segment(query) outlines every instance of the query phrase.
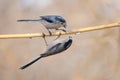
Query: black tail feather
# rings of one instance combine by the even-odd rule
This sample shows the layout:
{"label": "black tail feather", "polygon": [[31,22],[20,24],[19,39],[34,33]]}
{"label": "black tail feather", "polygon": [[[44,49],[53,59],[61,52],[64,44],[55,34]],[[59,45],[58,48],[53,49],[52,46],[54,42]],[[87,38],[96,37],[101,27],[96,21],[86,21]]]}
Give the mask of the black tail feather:
{"label": "black tail feather", "polygon": [[40,21],[40,19],[36,20],[33,20],[27,19],[25,20],[17,20],[17,22],[31,22],[36,21]]}
{"label": "black tail feather", "polygon": [[28,67],[43,57],[41,56],[38,57],[34,59],[28,63],[24,65],[21,67],[19,68],[22,70]]}

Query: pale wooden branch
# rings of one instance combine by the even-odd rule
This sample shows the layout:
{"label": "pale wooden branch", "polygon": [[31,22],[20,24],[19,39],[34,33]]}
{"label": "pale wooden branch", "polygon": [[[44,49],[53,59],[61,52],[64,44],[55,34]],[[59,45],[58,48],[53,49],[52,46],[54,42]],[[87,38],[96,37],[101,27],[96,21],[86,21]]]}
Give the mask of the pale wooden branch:
{"label": "pale wooden branch", "polygon": [[[86,28],[80,29],[75,30],[67,32],[61,32],[61,36],[62,35],[66,35],[75,34],[79,33],[92,31],[104,29],[116,27],[120,27],[120,23],[118,22],[119,23],[114,23],[106,25],[96,26]],[[41,37],[44,35],[41,33],[28,33],[26,34],[10,34],[0,35],[0,39],[9,39],[12,38],[10,39],[15,38],[30,38],[37,37]],[[52,33],[52,36],[58,36],[60,33],[59,32],[56,32]],[[46,37],[50,36],[49,33],[44,33]]]}

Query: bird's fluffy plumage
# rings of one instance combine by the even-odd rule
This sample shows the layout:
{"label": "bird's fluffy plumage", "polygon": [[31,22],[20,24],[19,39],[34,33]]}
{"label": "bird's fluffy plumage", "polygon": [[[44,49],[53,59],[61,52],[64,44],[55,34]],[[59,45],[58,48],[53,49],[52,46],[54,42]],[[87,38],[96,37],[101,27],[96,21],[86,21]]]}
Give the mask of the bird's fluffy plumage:
{"label": "bird's fluffy plumage", "polygon": [[46,50],[43,54],[39,54],[41,55],[39,56],[28,63],[22,66],[20,69],[24,69],[31,65],[40,59],[44,57],[51,56],[49,55],[54,55],[64,51],[70,47],[72,43],[72,39],[70,37],[67,39],[61,39],[63,40],[59,39],[58,39],[54,41],[49,44],[48,45]]}

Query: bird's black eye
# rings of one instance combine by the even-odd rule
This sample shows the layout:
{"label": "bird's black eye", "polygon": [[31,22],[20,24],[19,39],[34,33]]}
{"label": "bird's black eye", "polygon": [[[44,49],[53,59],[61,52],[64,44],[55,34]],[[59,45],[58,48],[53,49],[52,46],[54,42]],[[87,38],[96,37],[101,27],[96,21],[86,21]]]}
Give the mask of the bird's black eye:
{"label": "bird's black eye", "polygon": [[72,43],[72,42],[71,38],[69,41],[64,44],[64,48],[66,49],[70,47]]}
{"label": "bird's black eye", "polygon": [[67,22],[62,18],[63,17],[58,16],[57,15],[56,20],[57,20],[63,23]]}

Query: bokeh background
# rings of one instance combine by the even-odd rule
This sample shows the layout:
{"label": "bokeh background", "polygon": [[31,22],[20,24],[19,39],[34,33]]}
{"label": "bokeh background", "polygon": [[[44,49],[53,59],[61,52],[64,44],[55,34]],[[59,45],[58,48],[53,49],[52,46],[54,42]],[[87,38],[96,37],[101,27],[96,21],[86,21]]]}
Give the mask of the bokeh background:
{"label": "bokeh background", "polygon": [[[110,28],[112,29],[108,29],[82,33],[79,35],[72,35],[74,41],[72,45],[69,49],[64,52],[60,54],[48,57],[45,58],[40,60],[28,68],[24,70],[20,70],[19,67],[26,63],[43,52],[45,51],[45,44],[42,38],[22,39],[1,39],[0,42],[0,80],[56,80],[120,80],[120,28]],[[9,34],[30,33],[34,33],[47,32],[45,28],[39,23],[19,23],[15,20],[22,19],[39,19],[39,16],[44,15],[60,15],[66,19],[68,24],[67,29],[70,30],[83,28],[93,26],[108,24],[120,21],[120,0],[0,0],[0,34]],[[48,37],[47,40],[50,40],[47,42],[51,42],[55,37]],[[65,38],[69,36],[63,36],[60,38]]]}

